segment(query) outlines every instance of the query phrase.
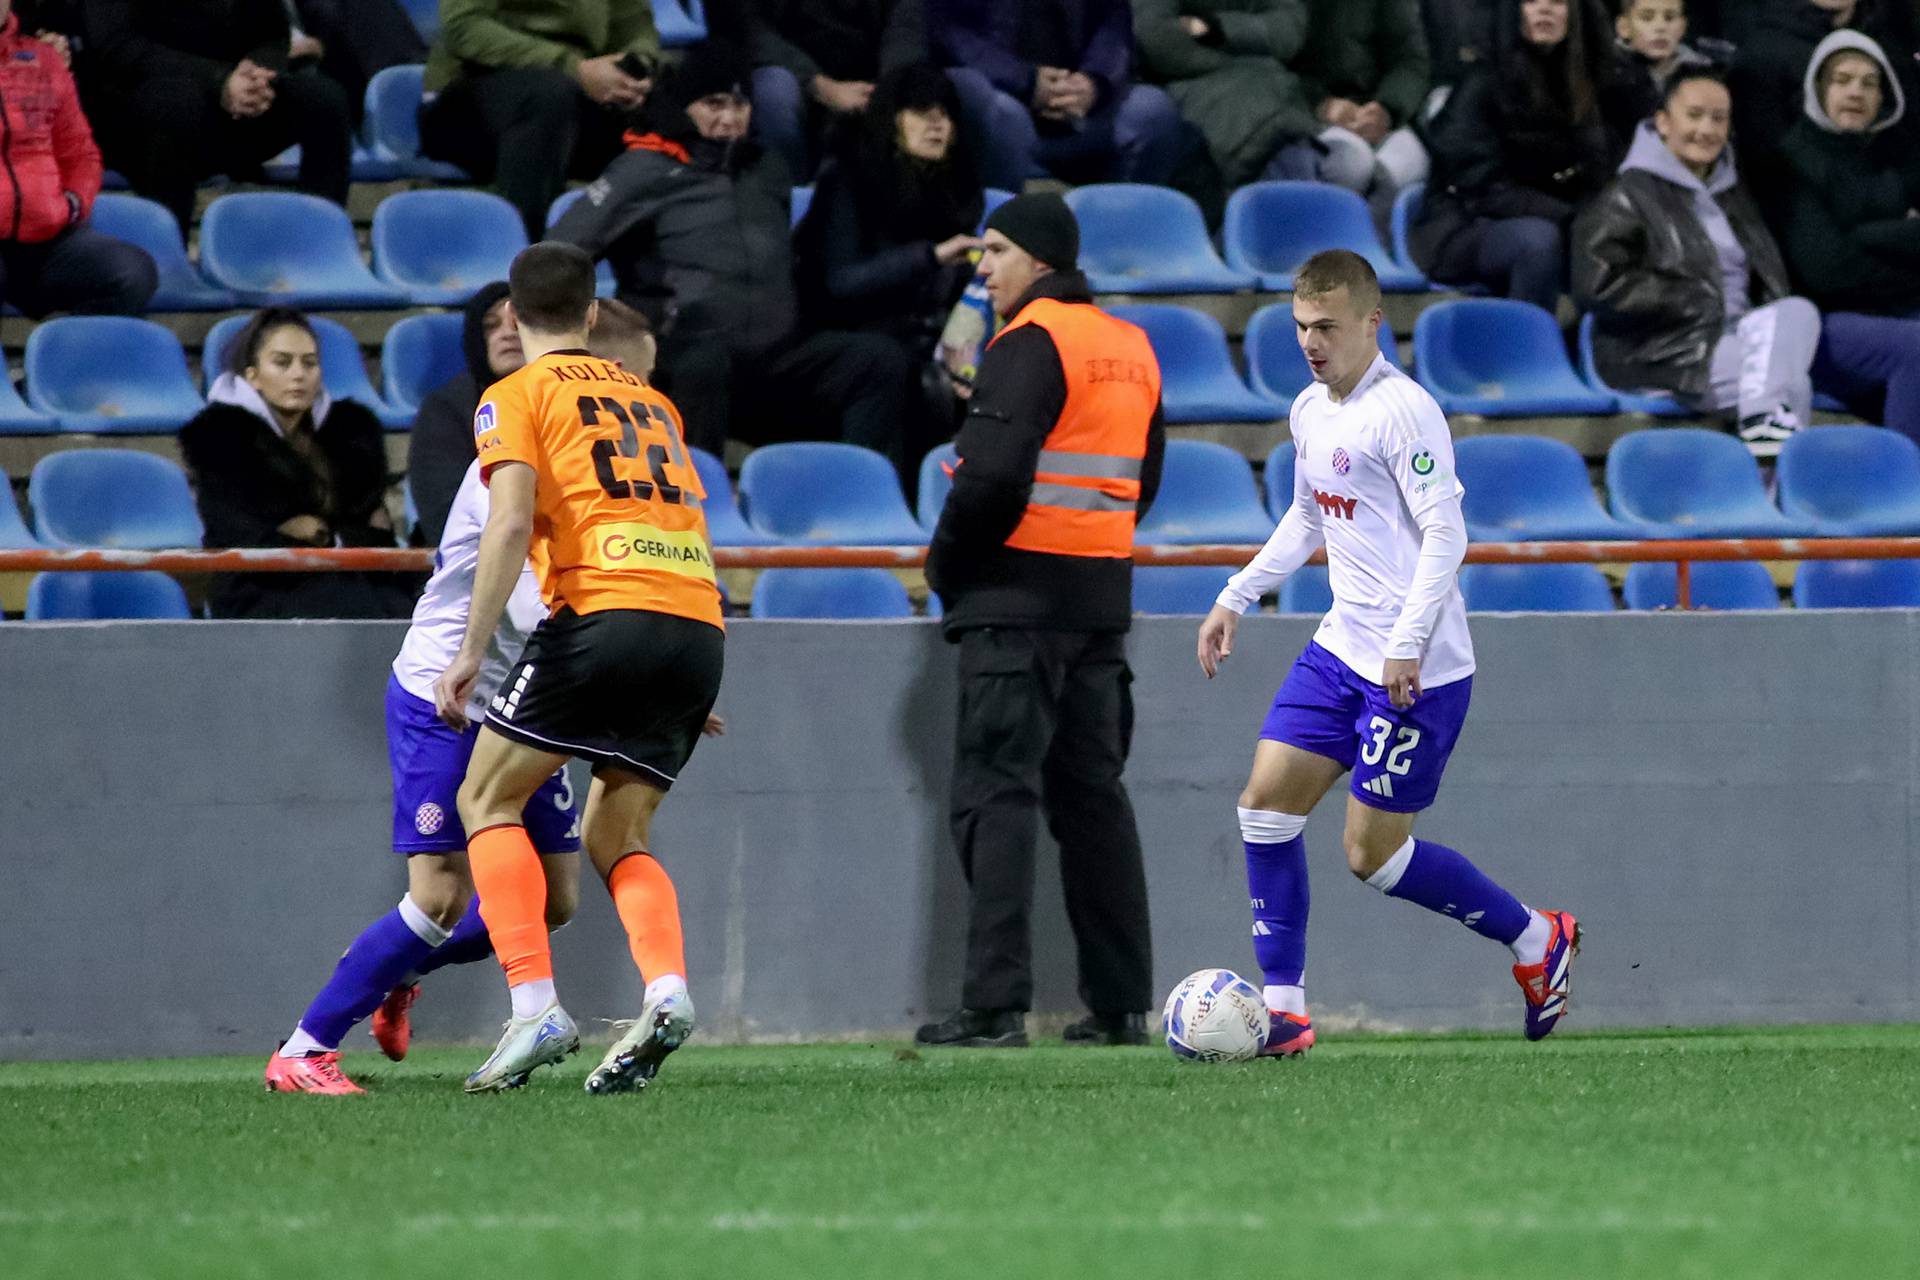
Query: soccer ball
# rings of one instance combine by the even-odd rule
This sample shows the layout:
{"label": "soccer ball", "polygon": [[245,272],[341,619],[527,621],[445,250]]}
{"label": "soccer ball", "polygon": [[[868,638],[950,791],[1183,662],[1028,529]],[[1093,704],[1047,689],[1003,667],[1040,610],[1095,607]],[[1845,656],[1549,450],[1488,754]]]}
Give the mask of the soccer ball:
{"label": "soccer ball", "polygon": [[1269,1032],[1269,1016],[1261,992],[1231,970],[1205,968],[1186,977],[1170,994],[1163,1009],[1163,1027],[1167,1046],[1181,1059],[1209,1062],[1235,1061],[1253,1058],[1265,1047]]}

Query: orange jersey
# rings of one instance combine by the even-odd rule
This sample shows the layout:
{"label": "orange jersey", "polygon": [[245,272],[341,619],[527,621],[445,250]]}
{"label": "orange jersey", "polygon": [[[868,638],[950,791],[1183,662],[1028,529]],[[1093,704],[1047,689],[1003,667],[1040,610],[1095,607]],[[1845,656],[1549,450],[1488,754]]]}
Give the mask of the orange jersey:
{"label": "orange jersey", "polygon": [[577,350],[545,354],[487,389],[475,417],[476,446],[484,475],[503,462],[527,463],[537,474],[532,561],[550,610],[568,606],[581,615],[612,609],[649,610],[723,626],[720,599],[701,502],[705,495],[685,445],[678,413],[667,399],[616,364]]}

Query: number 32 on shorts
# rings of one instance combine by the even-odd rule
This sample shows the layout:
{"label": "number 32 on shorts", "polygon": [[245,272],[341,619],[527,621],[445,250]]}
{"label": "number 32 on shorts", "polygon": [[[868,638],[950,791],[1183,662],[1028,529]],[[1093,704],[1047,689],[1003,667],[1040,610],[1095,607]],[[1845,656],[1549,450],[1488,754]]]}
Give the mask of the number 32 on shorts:
{"label": "number 32 on shorts", "polygon": [[1369,736],[1361,752],[1360,761],[1370,767],[1379,765],[1384,757],[1386,772],[1398,776],[1406,776],[1412,768],[1411,754],[1417,747],[1421,739],[1420,729],[1410,726],[1400,726],[1390,751],[1388,745],[1389,739],[1394,737],[1395,724],[1385,717],[1376,715],[1371,719],[1366,731]]}

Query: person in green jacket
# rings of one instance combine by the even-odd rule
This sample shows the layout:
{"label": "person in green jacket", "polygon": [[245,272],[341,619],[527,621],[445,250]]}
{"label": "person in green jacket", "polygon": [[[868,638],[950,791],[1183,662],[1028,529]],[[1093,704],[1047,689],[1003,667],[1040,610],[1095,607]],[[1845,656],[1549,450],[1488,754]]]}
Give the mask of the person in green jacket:
{"label": "person in green jacket", "polygon": [[1904,93],[1891,61],[1878,42],[1857,31],[1837,30],[1821,41],[1805,72],[1804,111],[1780,145],[1790,183],[1782,235],[1790,269],[1803,291],[1824,309],[1920,315],[1920,160],[1891,131],[1905,113]]}
{"label": "person in green jacket", "polygon": [[1401,187],[1426,179],[1430,167],[1427,152],[1412,126],[1430,89],[1430,61],[1418,0],[1309,0],[1308,38],[1294,63],[1321,127],[1312,138],[1293,145],[1279,159],[1279,176],[1330,182],[1371,197],[1387,208]]}
{"label": "person in green jacket", "polygon": [[530,240],[541,239],[550,206],[570,175],[590,178],[620,152],[623,132],[650,92],[661,49],[650,0],[441,0],[441,29],[426,66],[420,121],[422,151],[430,157],[458,165],[482,181],[490,181],[521,214]]}

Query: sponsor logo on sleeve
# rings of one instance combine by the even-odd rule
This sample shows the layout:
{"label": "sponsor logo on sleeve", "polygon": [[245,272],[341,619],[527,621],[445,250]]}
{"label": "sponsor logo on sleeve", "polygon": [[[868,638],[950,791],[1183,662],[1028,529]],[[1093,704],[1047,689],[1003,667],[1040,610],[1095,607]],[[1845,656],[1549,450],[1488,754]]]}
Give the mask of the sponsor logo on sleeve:
{"label": "sponsor logo on sleeve", "polygon": [[1435,469],[1435,461],[1430,452],[1423,450],[1414,455],[1411,461],[1411,468],[1415,474],[1424,477],[1431,475]]}
{"label": "sponsor logo on sleeve", "polygon": [[481,404],[476,411],[474,422],[474,432],[476,437],[480,437],[495,430],[497,419],[497,412],[493,401],[486,401]]}

